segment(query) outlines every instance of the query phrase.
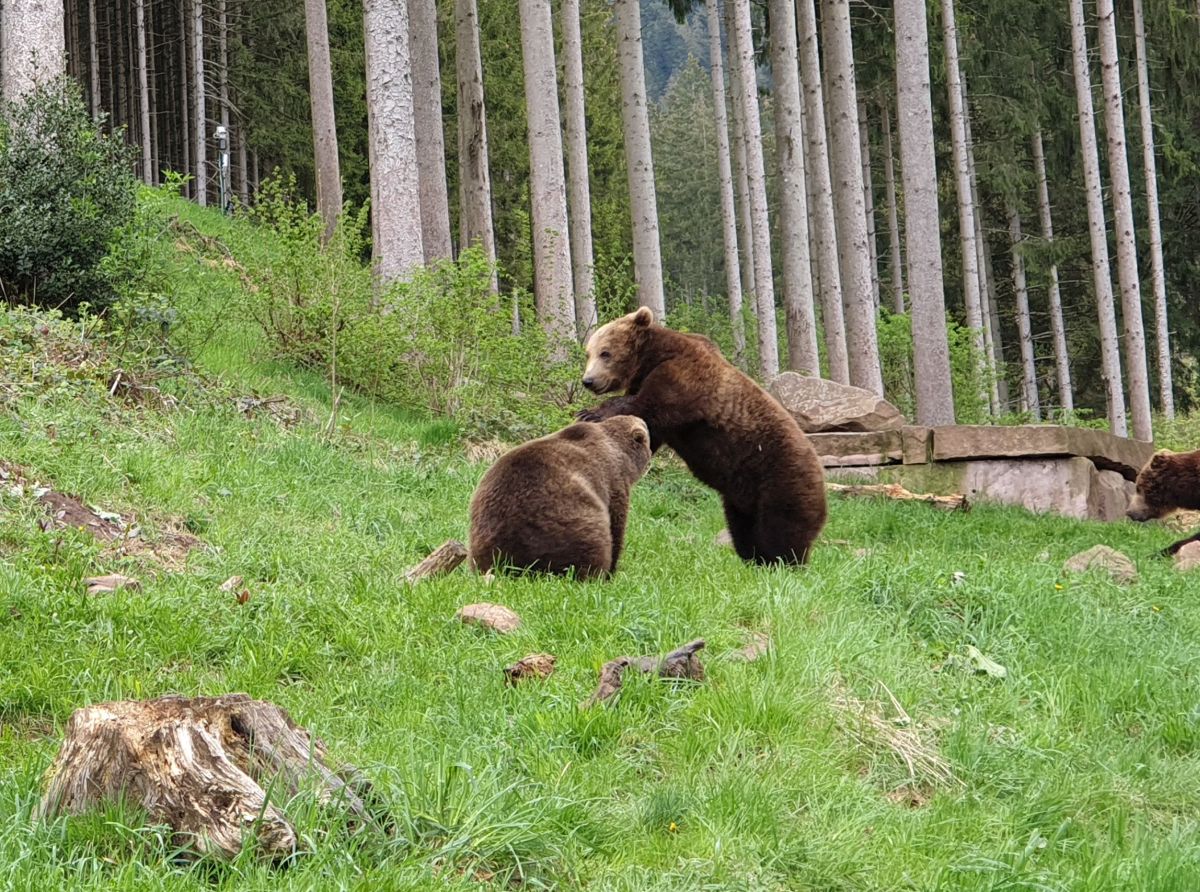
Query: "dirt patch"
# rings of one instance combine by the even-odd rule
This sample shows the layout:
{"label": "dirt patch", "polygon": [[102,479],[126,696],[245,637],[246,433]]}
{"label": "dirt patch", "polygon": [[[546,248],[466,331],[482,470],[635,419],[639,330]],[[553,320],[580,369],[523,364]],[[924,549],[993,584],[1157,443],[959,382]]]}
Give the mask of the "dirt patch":
{"label": "dirt patch", "polygon": [[926,785],[905,785],[884,794],[887,800],[897,805],[911,809],[916,809],[926,806],[932,798],[934,790]]}
{"label": "dirt patch", "polygon": [[146,536],[136,516],[122,514],[87,505],[77,497],[57,490],[46,484],[35,481],[22,469],[0,461],[0,482],[15,496],[31,496],[46,510],[40,524],[46,533],[56,529],[74,528],[83,530],[105,546],[105,552],[114,557],[126,557],[151,561],[170,571],[176,571],[183,568],[192,549],[202,545],[201,540],[185,531],[180,521],[169,519],[154,522],[159,534],[151,538]]}

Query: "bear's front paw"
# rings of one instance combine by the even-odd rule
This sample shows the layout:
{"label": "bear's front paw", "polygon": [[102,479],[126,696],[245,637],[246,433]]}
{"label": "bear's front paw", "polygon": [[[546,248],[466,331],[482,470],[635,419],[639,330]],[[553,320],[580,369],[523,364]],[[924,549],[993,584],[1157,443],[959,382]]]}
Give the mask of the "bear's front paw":
{"label": "bear's front paw", "polygon": [[576,413],[575,417],[578,421],[585,422],[600,422],[604,420],[605,416],[598,408],[585,409]]}

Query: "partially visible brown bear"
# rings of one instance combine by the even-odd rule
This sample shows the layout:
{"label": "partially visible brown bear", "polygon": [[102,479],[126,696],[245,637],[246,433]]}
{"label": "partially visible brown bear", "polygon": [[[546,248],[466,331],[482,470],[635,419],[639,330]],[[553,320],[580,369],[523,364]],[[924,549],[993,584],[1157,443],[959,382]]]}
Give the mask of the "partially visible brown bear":
{"label": "partially visible brown bear", "polygon": [[573,569],[578,578],[605,577],[614,572],[622,551],[631,489],[645,471],[651,458],[647,425],[639,418],[623,416],[610,418],[599,425],[576,423],[554,434],[525,443],[500,457],[484,476],[471,499],[469,551],[472,564],[481,574],[493,568],[564,574]]}
{"label": "partially visible brown bear", "polygon": [[599,328],[589,339],[583,384],[597,394],[625,391],[626,396],[610,399],[578,416],[591,422],[619,415],[637,415],[649,426],[652,451],[668,444],[684,461],[695,476],[721,494],[731,539],[738,555],[746,561],[803,563],[827,516],[823,469],[815,452],[791,415],[759,386],[728,362],[708,338],[677,332],[656,324],[650,310],[644,307]]}
{"label": "partially visible brown bear", "polygon": [[[1131,502],[1126,515],[1132,520],[1142,522],[1163,517],[1178,509],[1200,510],[1200,450],[1187,453],[1174,453],[1164,450],[1156,453],[1138,475],[1136,483],[1136,493]],[[1189,542],[1200,541],[1200,531],[1169,546],[1163,553],[1173,555]]]}

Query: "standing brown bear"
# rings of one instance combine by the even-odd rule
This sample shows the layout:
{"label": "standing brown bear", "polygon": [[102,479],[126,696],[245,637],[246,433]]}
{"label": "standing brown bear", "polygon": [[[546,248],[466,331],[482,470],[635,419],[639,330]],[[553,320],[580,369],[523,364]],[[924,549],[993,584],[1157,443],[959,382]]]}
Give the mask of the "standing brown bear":
{"label": "standing brown bear", "polygon": [[741,559],[762,563],[803,563],[827,516],[822,466],[815,452],[791,415],[758,385],[727,361],[711,341],[701,336],[677,332],[654,323],[652,311],[644,307],[599,328],[589,339],[583,384],[597,394],[625,391],[625,396],[613,398],[579,414],[582,420],[597,421],[617,415],[637,415],[648,424],[652,451],[665,444],[673,448],[697,478],[720,493],[733,545]]}
{"label": "standing brown bear", "polygon": [[470,560],[480,573],[496,568],[561,574],[573,570],[578,578],[604,577],[614,573],[622,550],[631,488],[644,473],[651,458],[647,426],[639,417],[611,417],[599,425],[576,423],[554,434],[525,443],[502,456],[484,475],[474,494],[470,508]]}
{"label": "standing brown bear", "polygon": [[[1200,510],[1200,450],[1187,453],[1174,453],[1164,450],[1156,453],[1138,475],[1136,482],[1136,493],[1131,502],[1126,515],[1132,520],[1142,522],[1163,517],[1178,509]],[[1173,555],[1189,542],[1200,541],[1200,531],[1187,538],[1179,541],[1164,549],[1163,554]]]}

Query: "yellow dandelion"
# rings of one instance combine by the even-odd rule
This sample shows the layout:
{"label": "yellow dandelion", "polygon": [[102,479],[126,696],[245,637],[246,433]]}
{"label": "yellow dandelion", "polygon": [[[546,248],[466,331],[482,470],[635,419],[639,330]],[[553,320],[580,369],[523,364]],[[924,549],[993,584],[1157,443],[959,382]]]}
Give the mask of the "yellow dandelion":
{"label": "yellow dandelion", "polygon": [[1064,586],[1060,583],[1056,583],[1055,582],[1054,587],[1056,591],[1060,591],[1063,590]]}
{"label": "yellow dandelion", "polygon": [[676,822],[672,821],[669,825],[668,830],[672,833],[676,832],[678,828]]}

